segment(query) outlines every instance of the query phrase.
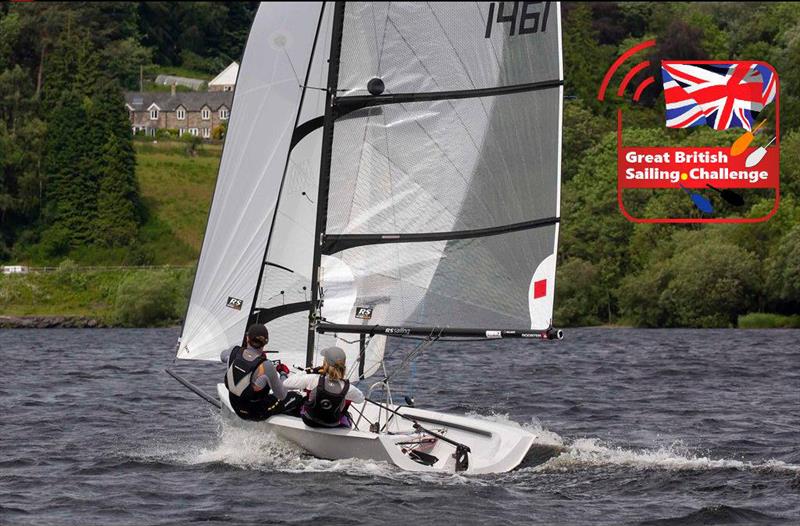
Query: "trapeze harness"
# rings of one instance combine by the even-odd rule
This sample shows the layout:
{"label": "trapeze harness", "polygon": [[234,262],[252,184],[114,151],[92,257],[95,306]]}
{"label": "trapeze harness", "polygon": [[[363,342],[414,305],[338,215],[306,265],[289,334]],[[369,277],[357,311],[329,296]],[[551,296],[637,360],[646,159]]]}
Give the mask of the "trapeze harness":
{"label": "trapeze harness", "polygon": [[321,374],[312,398],[311,394],[301,409],[300,414],[305,424],[311,427],[350,427],[349,418],[345,411],[346,405],[346,395],[350,386],[349,380],[344,380],[344,386],[340,392],[335,393],[326,389],[326,376]]}
{"label": "trapeze harness", "polygon": [[232,408],[239,417],[246,420],[263,420],[276,413],[280,404],[278,399],[270,393],[270,387],[258,388],[253,385],[254,375],[259,366],[267,360],[265,353],[260,353],[253,360],[247,360],[244,356],[244,349],[238,345],[231,352],[228,362],[228,368],[226,372],[224,383],[229,392],[229,398]]}

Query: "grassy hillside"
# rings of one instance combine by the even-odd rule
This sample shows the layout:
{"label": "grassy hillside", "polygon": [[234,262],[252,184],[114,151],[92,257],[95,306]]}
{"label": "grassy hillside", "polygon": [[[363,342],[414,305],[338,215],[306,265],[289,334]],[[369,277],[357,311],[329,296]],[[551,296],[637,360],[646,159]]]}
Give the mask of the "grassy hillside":
{"label": "grassy hillside", "polygon": [[[133,326],[148,326],[174,323],[183,315],[193,272],[189,268],[88,270],[77,265],[132,265],[136,264],[186,266],[194,266],[199,253],[221,153],[221,145],[204,145],[193,155],[188,154],[185,143],[177,141],[137,141],[137,176],[148,219],[141,229],[139,246],[135,248],[139,261],[131,257],[131,249],[101,250],[90,248],[74,250],[55,272],[32,273],[27,275],[0,275],[0,314],[8,316],[85,316],[95,318],[106,324]],[[33,259],[21,262],[42,265],[55,263],[45,260]]]}
{"label": "grassy hillside", "polygon": [[185,144],[177,141],[161,141],[157,143],[137,141],[137,175],[143,201],[148,211],[148,219],[142,230],[143,249],[150,263],[156,265],[178,265],[193,264],[198,257],[217,172],[221,150],[221,145],[205,145],[193,156],[187,154]]}
{"label": "grassy hillside", "polygon": [[0,275],[0,314],[7,316],[84,316],[96,319],[107,325],[136,326],[158,326],[176,323],[184,313],[193,271],[187,269],[85,270],[78,267],[70,261],[64,261],[55,272],[32,273],[25,275]]}

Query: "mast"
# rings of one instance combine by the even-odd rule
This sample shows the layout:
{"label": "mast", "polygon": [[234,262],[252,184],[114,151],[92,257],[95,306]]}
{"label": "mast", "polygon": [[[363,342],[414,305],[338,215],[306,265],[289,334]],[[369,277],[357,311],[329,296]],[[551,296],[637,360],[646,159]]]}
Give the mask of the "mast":
{"label": "mast", "polygon": [[322,250],[322,240],[327,224],[327,217],[334,127],[336,96],[343,29],[345,3],[340,1],[335,3],[331,41],[330,57],[328,65],[328,75],[326,101],[323,129],[322,149],[317,202],[317,211],[314,244],[314,251],[312,271],[311,294],[306,360],[306,366],[310,368],[313,364],[316,325],[319,317],[321,297],[319,284]]}

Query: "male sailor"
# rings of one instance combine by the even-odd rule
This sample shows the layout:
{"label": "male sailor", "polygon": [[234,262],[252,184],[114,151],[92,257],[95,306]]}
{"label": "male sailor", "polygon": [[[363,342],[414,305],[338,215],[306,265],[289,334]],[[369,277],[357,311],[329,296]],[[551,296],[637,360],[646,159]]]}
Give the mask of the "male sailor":
{"label": "male sailor", "polygon": [[349,380],[344,380],[346,369],[346,354],[340,347],[329,347],[322,350],[323,363],[318,373],[294,375],[283,381],[283,388],[290,389],[305,390],[309,396],[299,412],[305,424],[311,427],[350,427],[351,423],[346,411],[350,403],[362,403],[365,398],[363,394],[357,387],[350,385]]}
{"label": "male sailor", "polygon": [[[266,347],[269,337],[267,328],[262,324],[253,324],[248,329],[246,335],[246,347],[237,346],[221,354],[221,361],[227,365],[224,383],[229,392],[229,399],[232,407],[238,416],[246,420],[263,420],[284,410],[283,402],[287,392],[273,362],[267,358]],[[284,365],[280,366],[287,374],[289,369]]]}

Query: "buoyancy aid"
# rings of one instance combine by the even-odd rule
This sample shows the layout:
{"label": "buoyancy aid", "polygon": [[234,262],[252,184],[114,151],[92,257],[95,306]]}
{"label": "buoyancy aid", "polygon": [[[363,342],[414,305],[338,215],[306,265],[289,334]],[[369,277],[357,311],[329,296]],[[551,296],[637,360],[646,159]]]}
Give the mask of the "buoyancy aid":
{"label": "buoyancy aid", "polygon": [[225,375],[224,383],[229,392],[229,398],[231,405],[238,416],[248,420],[262,420],[269,417],[279,404],[277,399],[270,392],[269,386],[261,389],[253,385],[254,375],[258,368],[267,358],[263,352],[254,357],[248,355],[253,353],[246,353],[244,348],[237,346],[231,352],[228,362],[228,368]]}
{"label": "buoyancy aid", "polygon": [[305,423],[312,427],[338,427],[342,425],[342,418],[346,405],[346,395],[350,386],[349,380],[344,380],[344,385],[340,392],[335,392],[330,390],[330,386],[326,385],[326,375],[320,375],[317,387],[309,396],[301,411],[301,415]]}

